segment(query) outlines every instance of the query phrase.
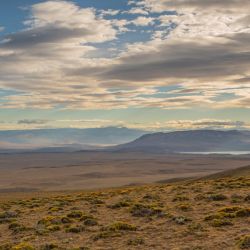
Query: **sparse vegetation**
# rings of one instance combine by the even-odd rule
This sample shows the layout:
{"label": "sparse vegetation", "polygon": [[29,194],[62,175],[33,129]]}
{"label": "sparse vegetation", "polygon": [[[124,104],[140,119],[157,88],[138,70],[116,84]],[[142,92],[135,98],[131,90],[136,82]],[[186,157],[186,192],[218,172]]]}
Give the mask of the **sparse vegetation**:
{"label": "sparse vegetation", "polygon": [[[0,201],[0,250],[48,250],[59,249],[66,250],[109,249],[114,248],[123,250],[151,249],[160,250],[169,247],[169,249],[213,249],[217,250],[224,249],[250,249],[250,240],[249,231],[249,219],[250,215],[249,200],[249,186],[250,178],[246,176],[242,178],[224,178],[216,180],[203,180],[180,183],[149,185],[134,187],[129,187],[91,192],[72,193],[64,195],[46,195],[42,198],[36,198]],[[227,238],[225,244],[225,232],[227,232]]]}

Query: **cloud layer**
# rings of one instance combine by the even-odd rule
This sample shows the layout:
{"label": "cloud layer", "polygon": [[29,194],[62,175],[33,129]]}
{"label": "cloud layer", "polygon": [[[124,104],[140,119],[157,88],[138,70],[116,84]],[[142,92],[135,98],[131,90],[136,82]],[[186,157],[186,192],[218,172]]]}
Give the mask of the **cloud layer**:
{"label": "cloud layer", "polygon": [[164,109],[178,109],[198,107],[208,107],[212,109],[227,108],[250,108],[250,2],[246,0],[228,0],[222,1],[200,0],[146,0],[129,2],[130,10],[97,10],[93,8],[83,8],[72,2],[51,0],[30,6],[30,14],[24,22],[25,28],[15,33],[11,33],[3,37],[0,41],[0,87],[6,90],[17,91],[17,94],[3,96],[0,104],[0,108],[69,109],[118,109],[132,107],[154,107]]}

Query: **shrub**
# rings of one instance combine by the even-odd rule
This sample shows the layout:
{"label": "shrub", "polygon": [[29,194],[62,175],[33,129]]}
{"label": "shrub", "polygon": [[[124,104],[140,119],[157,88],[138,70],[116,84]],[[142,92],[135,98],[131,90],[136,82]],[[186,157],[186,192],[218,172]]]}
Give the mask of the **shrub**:
{"label": "shrub", "polygon": [[215,227],[219,227],[233,225],[233,223],[227,220],[223,219],[214,219],[213,221],[212,219],[211,226]]}
{"label": "shrub", "polygon": [[188,204],[181,204],[177,206],[178,209],[186,212],[192,210],[192,207]]}
{"label": "shrub", "polygon": [[9,225],[9,229],[13,231],[14,233],[18,233],[26,230],[26,226],[25,228],[24,226],[19,224],[19,223],[14,222]]}
{"label": "shrub", "polygon": [[61,222],[64,224],[69,224],[73,222],[73,220],[65,216],[61,218]]}
{"label": "shrub", "polygon": [[35,250],[35,248],[31,245],[28,243],[24,242],[22,243],[21,243],[13,247],[12,246],[12,250]]}
{"label": "shrub", "polygon": [[215,201],[222,201],[227,199],[227,196],[226,196],[222,194],[212,194],[208,196],[208,200]]}
{"label": "shrub", "polygon": [[46,229],[52,232],[59,231],[61,229],[59,225],[51,225],[46,228]]}
{"label": "shrub", "polygon": [[242,237],[239,242],[238,244],[241,249],[249,249],[250,247],[250,235],[245,235],[247,236]]}
{"label": "shrub", "polygon": [[12,245],[8,243],[7,244],[1,245],[0,246],[0,250],[11,250],[12,249]]}
{"label": "shrub", "polygon": [[192,220],[183,216],[177,216],[179,217],[174,217],[173,219],[177,224],[182,225],[186,224],[188,222]]}
{"label": "shrub", "polygon": [[94,226],[98,224],[96,219],[92,218],[86,218],[88,219],[84,220],[84,225],[89,226]]}
{"label": "shrub", "polygon": [[109,205],[108,208],[115,209],[121,208],[124,207],[129,207],[130,205],[130,203],[125,201],[122,201],[118,202],[112,205]]}
{"label": "shrub", "polygon": [[244,201],[250,202],[250,194],[248,195],[244,198]]}
{"label": "shrub", "polygon": [[41,250],[49,250],[58,249],[58,245],[57,245],[53,243],[47,243],[49,244],[45,244],[45,245],[41,247]]}
{"label": "shrub", "polygon": [[137,227],[133,225],[123,222],[118,222],[114,223],[111,225],[105,228],[104,229],[104,230],[113,231],[136,231],[137,229]]}
{"label": "shrub", "polygon": [[74,211],[70,212],[68,215],[67,213],[67,217],[72,218],[81,218],[83,215],[84,214],[80,211]]}
{"label": "shrub", "polygon": [[189,200],[189,198],[185,196],[179,195],[175,197],[174,197],[172,201],[174,202],[179,201],[185,201]]}
{"label": "shrub", "polygon": [[73,227],[66,228],[65,232],[66,231],[67,233],[71,232],[69,233],[79,233],[84,231],[86,229],[82,226],[71,226]]}
{"label": "shrub", "polygon": [[0,213],[0,224],[3,223],[8,223],[14,221],[15,218],[18,217],[18,213],[17,212],[8,211]]}
{"label": "shrub", "polygon": [[96,241],[100,239],[105,239],[111,237],[118,237],[123,236],[119,233],[114,231],[104,231],[99,233],[93,237],[93,240]]}
{"label": "shrub", "polygon": [[144,239],[140,238],[136,238],[128,240],[127,244],[130,246],[136,246],[145,244]]}
{"label": "shrub", "polygon": [[163,216],[165,215],[164,211],[160,208],[155,206],[138,203],[138,204],[133,205],[133,206],[130,211],[133,216],[138,217],[155,216],[153,215],[159,216]]}
{"label": "shrub", "polygon": [[40,220],[39,220],[37,224],[40,225],[48,226],[53,224],[56,225],[54,224],[59,224],[61,223],[61,219],[58,217],[51,216],[47,216],[45,217]]}

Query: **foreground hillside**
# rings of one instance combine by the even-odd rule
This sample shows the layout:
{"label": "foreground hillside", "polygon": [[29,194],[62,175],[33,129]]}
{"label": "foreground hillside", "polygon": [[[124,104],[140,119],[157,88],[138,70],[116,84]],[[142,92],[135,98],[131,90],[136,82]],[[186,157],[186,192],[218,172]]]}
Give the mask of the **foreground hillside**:
{"label": "foreground hillside", "polygon": [[35,197],[9,198],[5,196],[0,199],[0,250],[10,249],[17,250],[48,249],[162,249],[181,249],[185,250],[204,249],[250,249],[250,166],[243,169],[229,174],[217,175],[213,178],[203,179],[194,181],[135,187],[130,187],[92,192],[56,194],[40,194]]}

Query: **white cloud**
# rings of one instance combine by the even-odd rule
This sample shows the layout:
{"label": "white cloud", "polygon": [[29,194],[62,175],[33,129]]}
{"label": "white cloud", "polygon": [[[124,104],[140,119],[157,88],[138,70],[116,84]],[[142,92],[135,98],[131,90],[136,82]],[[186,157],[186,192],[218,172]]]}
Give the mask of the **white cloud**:
{"label": "white cloud", "polygon": [[125,13],[137,15],[137,14],[144,15],[148,15],[149,14],[148,11],[145,10],[145,9],[137,7],[135,7],[131,8],[128,12],[127,10]]}
{"label": "white cloud", "polygon": [[101,15],[101,17],[108,16],[114,16],[119,14],[120,12],[120,10],[109,9],[107,10],[102,10],[100,11]]}
{"label": "white cloud", "polygon": [[148,124],[142,123],[129,124],[128,127],[131,127],[141,129],[145,129],[155,131],[167,131],[186,130],[207,129],[221,129],[225,130],[240,129],[248,129],[250,128],[250,124],[249,122],[237,121],[230,120],[208,119],[201,119],[197,120],[178,120],[160,121],[162,122],[156,121]]}
{"label": "white cloud", "polygon": [[5,28],[2,26],[0,26],[0,32],[4,31]]}
{"label": "white cloud", "polygon": [[154,18],[150,17],[138,16],[140,17],[138,17],[132,21],[131,21],[134,25],[139,26],[146,26],[150,25],[154,23]]}

